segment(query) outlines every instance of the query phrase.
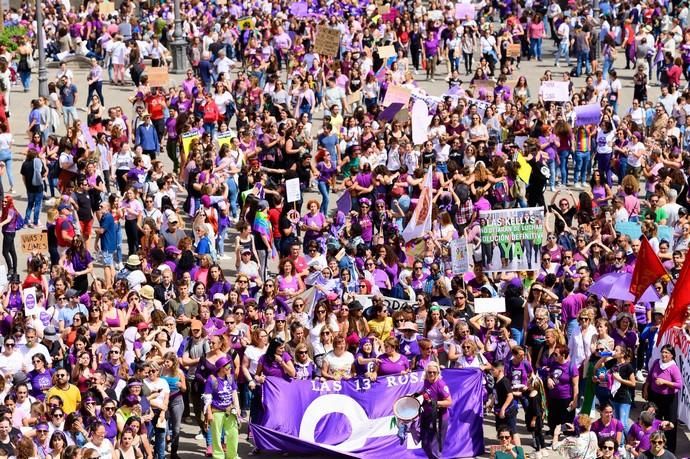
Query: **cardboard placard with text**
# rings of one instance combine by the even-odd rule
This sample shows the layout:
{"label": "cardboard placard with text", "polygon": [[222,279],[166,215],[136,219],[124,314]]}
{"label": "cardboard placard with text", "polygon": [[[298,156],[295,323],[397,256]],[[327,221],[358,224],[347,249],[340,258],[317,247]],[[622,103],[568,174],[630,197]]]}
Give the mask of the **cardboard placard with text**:
{"label": "cardboard placard with text", "polygon": [[26,254],[39,253],[48,253],[48,237],[47,232],[31,232],[20,234],[21,246],[22,253]]}
{"label": "cardboard placard with text", "polygon": [[336,29],[325,27],[319,27],[316,36],[314,43],[314,51],[319,54],[325,55],[331,57],[335,57],[338,55],[340,44],[340,31]]}
{"label": "cardboard placard with text", "polygon": [[379,56],[382,59],[386,59],[397,55],[395,48],[392,44],[388,46],[381,46],[377,47]]}
{"label": "cardboard placard with text", "polygon": [[507,57],[512,58],[517,58],[521,56],[521,46],[520,42],[515,44],[509,44],[506,51],[507,53]]}
{"label": "cardboard placard with text", "polygon": [[103,1],[99,6],[99,12],[106,15],[114,12],[115,10],[115,5],[113,2],[107,1]]}
{"label": "cardboard placard with text", "polygon": [[169,72],[167,67],[147,67],[146,72],[147,77],[148,75],[148,82],[150,87],[167,87],[169,83]]}

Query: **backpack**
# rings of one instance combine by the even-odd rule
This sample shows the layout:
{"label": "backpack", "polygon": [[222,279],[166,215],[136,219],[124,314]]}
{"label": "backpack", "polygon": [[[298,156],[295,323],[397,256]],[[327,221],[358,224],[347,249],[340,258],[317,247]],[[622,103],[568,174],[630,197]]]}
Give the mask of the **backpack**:
{"label": "backpack", "polygon": [[25,221],[20,212],[15,210],[16,214],[14,221],[15,232],[21,230],[25,225]]}
{"label": "backpack", "polygon": [[525,197],[526,191],[526,185],[524,181],[518,177],[514,181],[510,189],[510,196],[514,199],[520,199]]}

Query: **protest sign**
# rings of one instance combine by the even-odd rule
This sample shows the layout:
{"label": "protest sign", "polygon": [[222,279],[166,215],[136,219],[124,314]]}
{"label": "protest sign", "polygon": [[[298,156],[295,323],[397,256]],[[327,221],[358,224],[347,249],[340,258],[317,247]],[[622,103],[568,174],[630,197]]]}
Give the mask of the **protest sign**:
{"label": "protest sign", "polygon": [[506,304],[504,296],[499,298],[475,298],[474,309],[475,313],[479,314],[486,313],[501,313],[506,312]]}
{"label": "protest sign", "polygon": [[405,87],[397,85],[392,85],[387,88],[383,103],[383,106],[386,107],[394,103],[400,103],[404,106],[408,104],[411,96],[411,90]]}
{"label": "protest sign", "polygon": [[674,240],[673,233],[673,229],[670,227],[666,225],[659,225],[657,228],[657,237],[659,241],[661,241],[665,240],[671,243],[672,245]]}
{"label": "protest sign", "polygon": [[[414,307],[416,306],[415,302],[408,301],[392,297],[382,297],[385,307],[391,311],[395,311],[399,310],[408,305]],[[372,301],[373,295],[353,295],[354,299],[360,302],[365,310],[373,304]]]}
{"label": "protest sign", "polygon": [[412,125],[412,140],[414,145],[422,145],[428,138],[428,131],[431,120],[429,113],[427,104],[421,100],[416,100],[413,104],[411,113]]}
{"label": "protest sign", "polygon": [[22,290],[22,294],[23,300],[26,316],[35,315],[38,307],[38,303],[37,292],[35,286],[30,288],[26,288]]}
{"label": "protest sign", "polygon": [[379,56],[382,59],[386,59],[390,57],[396,56],[397,54],[393,45],[388,45],[390,46],[381,46],[377,47]]}
{"label": "protest sign", "polygon": [[240,18],[239,18],[237,22],[238,24],[238,28],[241,30],[249,29],[253,29],[255,25],[255,18],[250,16],[245,16]]}
{"label": "protest sign", "polygon": [[339,54],[340,40],[340,31],[336,29],[321,26],[318,28],[314,43],[314,50],[316,53],[331,57],[335,57]]}
{"label": "protest sign", "polygon": [[149,87],[167,87],[169,83],[169,73],[167,67],[147,67],[145,74],[148,76]]}
{"label": "protest sign", "polygon": [[87,123],[81,123],[80,125],[82,133],[89,149],[89,150],[94,151],[96,148],[96,143],[88,127]]}
{"label": "protest sign", "polygon": [[230,145],[231,143],[232,138],[235,137],[235,133],[231,131],[225,131],[227,132],[218,133],[216,137],[219,147],[221,147],[224,145]]}
{"label": "protest sign", "polygon": [[308,13],[308,2],[295,2],[290,5],[290,10],[291,14],[299,18],[307,17]]}
{"label": "protest sign", "polygon": [[488,272],[494,272],[524,270],[531,270],[539,267],[540,251],[543,238],[544,226],[544,209],[540,207],[533,208],[509,209],[486,211],[480,211],[479,220],[481,231],[481,253],[484,270]]}
{"label": "protest sign", "polygon": [[394,22],[397,17],[399,13],[397,9],[393,8],[390,8],[388,12],[384,14],[381,14],[382,20],[385,22]]}
{"label": "protest sign", "polygon": [[115,4],[109,1],[105,1],[99,4],[99,12],[103,14],[107,15],[114,12],[115,10]]}
{"label": "protest sign", "polygon": [[191,144],[194,139],[200,139],[200,135],[199,132],[195,131],[192,131],[182,134],[182,143],[183,153],[188,154],[190,150]]}
{"label": "protest sign", "polygon": [[379,14],[383,16],[389,14],[391,7],[390,9],[390,5],[386,4],[384,5],[379,5],[377,8]]}
{"label": "protest sign", "polygon": [[[408,431],[402,442],[398,437],[398,427],[394,420],[393,405],[401,396],[422,391],[424,372],[413,372],[407,374],[380,376],[375,382],[363,377],[346,380],[287,380],[276,377],[268,377],[262,386],[264,407],[283,407],[287,399],[293,402],[291,409],[267,409],[260,423],[251,425],[257,448],[267,451],[279,451],[287,454],[349,457],[367,459],[390,457],[409,459],[424,457],[420,446]],[[448,428],[443,447],[443,457],[477,457],[484,453],[483,424],[483,373],[477,369],[443,369],[442,376],[450,391],[452,404],[448,412]]]}
{"label": "protest sign", "polygon": [[576,116],[575,121],[575,127],[595,124],[593,125],[598,125],[601,119],[602,111],[601,107],[599,103],[592,103],[594,104],[583,105],[574,107],[574,111]]}
{"label": "protest sign", "polygon": [[352,200],[350,192],[346,189],[342,194],[337,201],[337,209],[341,212],[346,215],[351,211],[352,207]]}
{"label": "protest sign", "polygon": [[20,233],[21,247],[22,253],[26,254],[39,253],[47,253],[49,248],[48,245],[48,241],[47,232],[29,232],[29,233]]}
{"label": "protest sign", "polygon": [[457,3],[455,7],[455,18],[458,19],[464,20],[468,18],[475,19],[476,11],[473,4],[461,3]]}
{"label": "protest sign", "polygon": [[469,97],[465,97],[466,101],[467,100],[469,105],[475,105],[477,106],[477,110],[481,118],[482,117],[483,118],[485,114],[486,109],[490,106],[489,102],[478,99],[471,98]]}
{"label": "protest sign", "polygon": [[620,222],[616,223],[615,228],[616,231],[622,234],[627,235],[632,239],[639,239],[642,234],[641,227],[640,223],[636,222],[632,222],[628,221],[629,222]]}
{"label": "protest sign", "polygon": [[400,103],[393,103],[386,108],[378,115],[378,120],[383,121],[392,122],[396,114],[403,108],[404,104]]}
{"label": "protest sign", "polygon": [[520,43],[516,43],[514,44],[509,44],[507,47],[507,57],[512,58],[517,58],[521,57],[521,45]]}
{"label": "protest sign", "polygon": [[428,18],[435,21],[438,20],[442,20],[443,18],[443,11],[439,10],[432,10],[428,12]]}
{"label": "protest sign", "polygon": [[360,102],[362,97],[361,90],[359,90],[347,96],[346,100],[346,104],[351,107],[353,105],[358,105]]}
{"label": "protest sign", "polygon": [[476,80],[471,85],[478,89],[476,90],[484,89],[488,91],[493,91],[496,86],[496,82],[493,80],[478,80],[480,79]]}
{"label": "protest sign", "polygon": [[540,87],[540,93],[544,101],[563,102],[570,100],[569,87],[569,82],[565,81],[543,81]]}
{"label": "protest sign", "polygon": [[449,248],[451,256],[451,267],[454,275],[459,275],[464,274],[470,270],[469,261],[467,242],[464,237],[461,237],[450,241]]}
{"label": "protest sign", "polygon": [[297,202],[301,200],[300,179],[296,177],[285,181],[287,200],[288,203]]}

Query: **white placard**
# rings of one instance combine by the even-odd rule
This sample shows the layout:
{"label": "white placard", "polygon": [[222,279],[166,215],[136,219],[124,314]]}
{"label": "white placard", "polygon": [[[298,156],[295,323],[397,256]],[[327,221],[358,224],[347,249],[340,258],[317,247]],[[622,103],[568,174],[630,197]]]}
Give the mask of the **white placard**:
{"label": "white placard", "polygon": [[470,270],[467,242],[464,236],[450,241],[449,248],[451,255],[451,261],[452,271],[454,275],[463,275]]}
{"label": "white placard", "polygon": [[35,286],[30,288],[27,288],[22,290],[25,313],[26,316],[36,315],[38,313],[37,294]]}
{"label": "white placard", "polygon": [[476,314],[487,313],[501,313],[506,311],[505,298],[475,298],[474,306],[474,310]]}
{"label": "white placard", "polygon": [[569,85],[570,83],[566,81],[544,81],[540,87],[540,93],[544,101],[565,102],[570,100]]}
{"label": "white placard", "polygon": [[292,179],[286,180],[285,184],[286,188],[287,200],[288,203],[297,202],[301,200],[301,195],[300,182],[299,178],[294,178]]}

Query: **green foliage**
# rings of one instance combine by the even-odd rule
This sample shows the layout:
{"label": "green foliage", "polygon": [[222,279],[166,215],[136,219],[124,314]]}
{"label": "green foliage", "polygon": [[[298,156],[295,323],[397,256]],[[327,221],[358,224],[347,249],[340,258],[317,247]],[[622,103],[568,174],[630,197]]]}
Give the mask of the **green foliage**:
{"label": "green foliage", "polygon": [[18,46],[18,41],[19,37],[26,36],[27,32],[27,28],[20,26],[6,26],[0,33],[0,45],[4,45],[8,49],[11,51],[15,51]]}

